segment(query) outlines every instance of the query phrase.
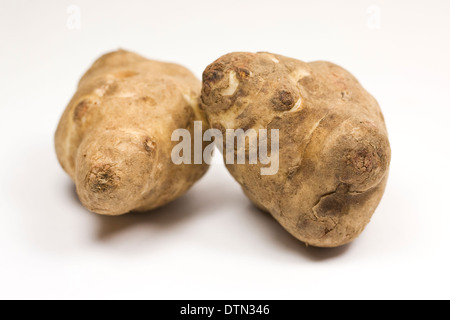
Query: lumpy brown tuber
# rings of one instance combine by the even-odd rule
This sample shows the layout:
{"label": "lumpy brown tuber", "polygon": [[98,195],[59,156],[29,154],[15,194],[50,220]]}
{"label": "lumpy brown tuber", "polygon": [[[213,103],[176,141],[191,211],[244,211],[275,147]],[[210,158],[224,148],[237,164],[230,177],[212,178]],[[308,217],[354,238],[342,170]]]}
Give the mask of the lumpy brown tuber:
{"label": "lumpy brown tuber", "polygon": [[210,126],[224,132],[228,129],[279,129],[279,171],[273,175],[261,175],[262,164],[227,164],[227,168],[242,187],[246,195],[259,207],[271,213],[280,224],[294,236],[309,245],[323,247],[336,247],[350,242],[360,234],[368,223],[382,196],[386,185],[391,153],[384,119],[377,102],[348,71],[332,63],[321,61],[307,63],[272,53],[231,53],[220,58],[207,67],[203,74],[202,101],[201,107],[205,110]]}
{"label": "lumpy brown tuber", "polygon": [[133,211],[145,211],[159,207],[169,202],[186,192],[207,170],[207,164],[187,164],[175,165],[171,160],[171,151],[174,145],[170,138],[174,129],[186,129],[193,133],[194,121],[202,121],[203,117],[198,105],[201,84],[190,71],[179,65],[149,60],[130,52],[120,50],[100,57],[80,80],[78,89],[64,113],[56,132],[55,141],[57,156],[63,168],[75,182],[78,196],[85,207],[94,212],[107,215],[118,215]]}

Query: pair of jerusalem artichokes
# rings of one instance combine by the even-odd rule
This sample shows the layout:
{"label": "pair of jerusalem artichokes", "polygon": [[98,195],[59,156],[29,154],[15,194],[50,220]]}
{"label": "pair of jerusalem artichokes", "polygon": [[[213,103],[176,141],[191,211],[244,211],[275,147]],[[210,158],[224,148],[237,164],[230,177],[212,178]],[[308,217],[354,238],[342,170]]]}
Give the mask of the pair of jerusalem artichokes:
{"label": "pair of jerusalem artichokes", "polygon": [[[222,148],[227,168],[251,201],[262,210],[267,211],[291,234],[308,245],[323,247],[335,247],[351,242],[364,230],[382,197],[387,181],[390,159],[390,148],[383,116],[377,102],[348,71],[330,62],[318,61],[307,63],[280,55],[263,52],[255,53],[236,52],[225,55],[205,68],[202,83],[187,69],[179,65],[150,60],[129,51],[120,50],[101,56],[80,80],[77,90],[61,118],[55,137],[56,152],[61,165],[74,181],[80,201],[88,210],[105,215],[119,215],[134,211],[147,211],[164,205],[183,194],[206,173],[209,161],[192,161],[209,146],[205,141],[195,145],[194,136],[200,131],[202,137],[215,128],[215,144]],[[263,174],[268,162],[252,158],[251,152],[258,140],[270,143],[267,152],[276,165],[274,172]],[[191,150],[182,150],[183,158],[191,161],[173,161],[173,155],[177,142],[172,138],[177,129],[189,135]],[[243,145],[230,149],[229,139],[219,139],[217,132],[224,134],[239,129],[243,132],[254,132],[257,136],[245,135]],[[242,151],[244,161],[231,161]]]}

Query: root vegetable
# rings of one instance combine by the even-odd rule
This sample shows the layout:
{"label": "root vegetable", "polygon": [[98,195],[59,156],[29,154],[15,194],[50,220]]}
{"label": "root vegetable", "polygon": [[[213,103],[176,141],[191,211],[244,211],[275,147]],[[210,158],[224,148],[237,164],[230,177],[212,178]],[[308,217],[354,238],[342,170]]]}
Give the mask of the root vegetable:
{"label": "root vegetable", "polygon": [[229,171],[241,185],[246,195],[259,207],[271,213],[280,224],[294,236],[309,245],[323,247],[336,247],[350,242],[360,234],[370,220],[383,194],[386,185],[391,153],[383,116],[377,102],[348,71],[332,63],[323,61],[307,63],[272,53],[231,53],[220,58],[206,68],[203,74],[202,105],[211,127],[224,131],[228,129],[279,129],[279,170],[277,174],[267,176],[261,175],[262,164],[254,165],[226,164]]}
{"label": "root vegetable", "polygon": [[171,134],[176,129],[183,128],[193,132],[194,120],[201,121],[203,117],[198,105],[201,84],[190,71],[179,65],[149,60],[130,52],[121,50],[101,56],[80,80],[77,91],[64,112],[55,135],[55,145],[58,158],[63,168],[75,182],[78,195],[84,206],[94,212],[107,215],[118,215],[133,211],[145,211],[159,207],[177,198],[189,189],[207,171],[207,164],[191,165],[174,165],[171,160],[171,151],[175,143],[171,141]]}

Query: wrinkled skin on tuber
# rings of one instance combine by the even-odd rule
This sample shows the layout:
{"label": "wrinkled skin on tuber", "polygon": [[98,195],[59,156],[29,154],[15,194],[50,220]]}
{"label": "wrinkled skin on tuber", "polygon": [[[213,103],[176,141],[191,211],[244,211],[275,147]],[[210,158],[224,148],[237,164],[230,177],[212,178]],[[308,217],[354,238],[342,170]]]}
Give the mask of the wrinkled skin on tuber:
{"label": "wrinkled skin on tuber", "polygon": [[118,215],[133,211],[147,211],[161,206],[175,199],[187,191],[208,169],[207,164],[191,165],[174,165],[171,160],[171,151],[175,143],[171,141],[171,134],[176,129],[187,129],[193,134],[194,121],[203,121],[204,117],[198,106],[201,84],[190,71],[179,65],[149,60],[130,52],[120,50],[100,57],[80,80],[78,89],[61,118],[55,137],[56,152],[61,165],[74,181],[79,198],[86,208],[97,213],[107,215]]}
{"label": "wrinkled skin on tuber", "polygon": [[227,129],[279,129],[279,172],[274,175],[262,176],[260,171],[262,164],[254,165],[227,164],[227,168],[242,187],[246,195],[260,208],[271,213],[276,220],[295,237],[309,245],[321,247],[335,247],[351,242],[361,233],[370,220],[383,194],[387,181],[391,152],[383,116],[377,102],[348,71],[332,63],[323,61],[307,63],[294,59],[270,53],[231,53],[220,58],[208,66],[204,72],[201,100],[201,107],[205,112],[210,126],[223,131]]}

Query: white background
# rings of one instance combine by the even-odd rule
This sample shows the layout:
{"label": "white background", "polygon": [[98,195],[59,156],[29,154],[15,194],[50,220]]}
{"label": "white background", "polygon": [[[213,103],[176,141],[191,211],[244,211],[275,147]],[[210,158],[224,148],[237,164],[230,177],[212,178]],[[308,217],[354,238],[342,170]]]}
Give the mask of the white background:
{"label": "white background", "polygon": [[[450,268],[449,152],[450,26],[449,1],[397,1],[365,0],[343,1],[184,1],[107,1],[1,1],[0,9],[0,298],[174,298],[196,299],[200,298],[247,299],[449,298]],[[99,55],[119,47],[135,51],[150,58],[181,63],[189,68],[199,77],[207,64],[230,51],[270,51],[306,61],[323,59],[335,62],[350,70],[378,100],[383,110],[390,135],[392,151],[391,173],[385,196],[365,232],[351,245],[335,249],[308,248],[292,237],[269,216],[254,209],[221,163],[213,165],[208,174],[185,196],[157,211],[112,218],[89,213],[79,203],[72,183],[60,167],[54,154],[53,135],[60,116],[75,90],[78,79]],[[71,4],[80,8],[80,29],[70,29],[68,9]]]}

